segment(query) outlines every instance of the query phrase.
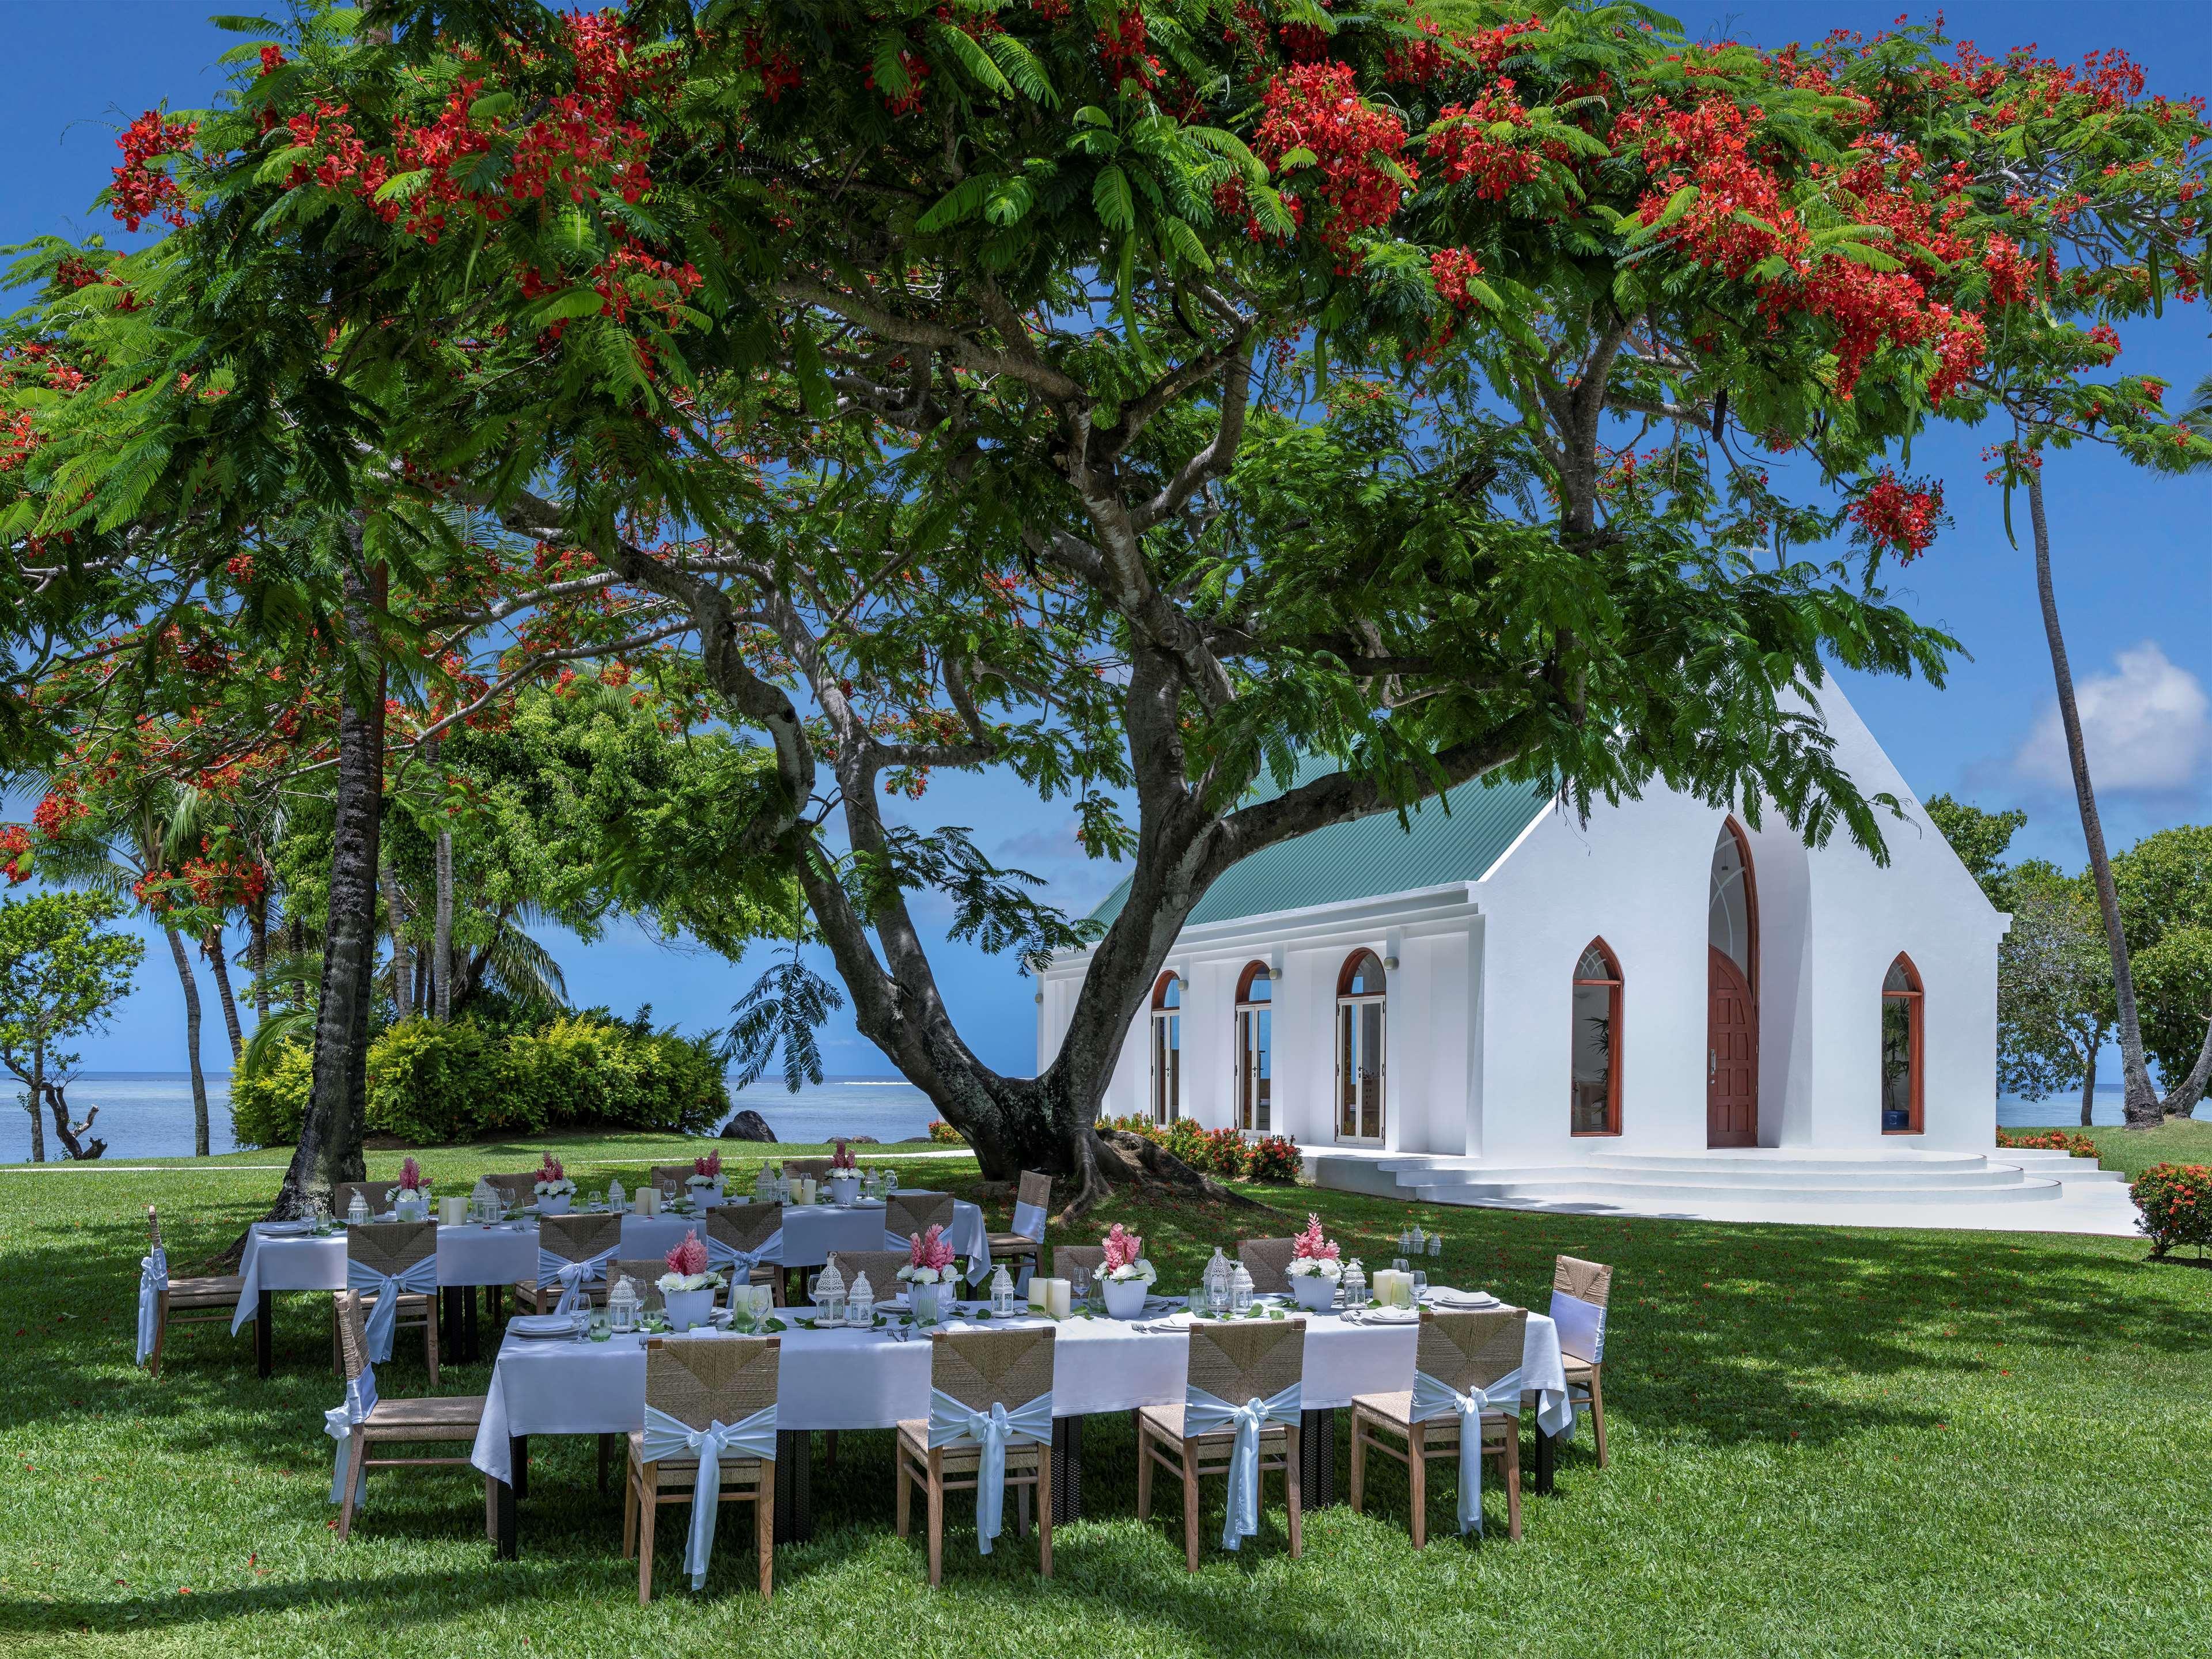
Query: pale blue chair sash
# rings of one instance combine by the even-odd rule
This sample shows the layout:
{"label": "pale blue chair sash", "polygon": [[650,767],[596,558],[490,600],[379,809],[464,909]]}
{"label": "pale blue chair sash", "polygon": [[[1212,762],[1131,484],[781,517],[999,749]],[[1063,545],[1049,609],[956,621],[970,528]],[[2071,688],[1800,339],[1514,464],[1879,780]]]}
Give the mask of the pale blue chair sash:
{"label": "pale blue chair sash", "polygon": [[167,1279],[165,1249],[156,1246],[149,1255],[142,1257],[142,1277],[138,1304],[137,1352],[136,1364],[144,1366],[154,1349],[159,1317],[159,1298],[167,1289]]}
{"label": "pale blue chair sash", "polygon": [[1017,1202],[1013,1209],[1011,1231],[1041,1243],[1046,1231],[1047,1216],[1044,1206]]}
{"label": "pale blue chair sash", "polygon": [[730,1272],[733,1285],[744,1283],[756,1266],[781,1265],[784,1231],[779,1228],[761,1242],[753,1250],[746,1252],[710,1235],[705,1238],[710,1265]]}
{"label": "pale blue chair sash", "polygon": [[[356,1429],[367,1419],[379,1399],[373,1367],[365,1367],[361,1376],[348,1382],[345,1403],[325,1412],[325,1432],[336,1441],[333,1478],[328,1500],[333,1504],[343,1504],[349,1443]],[[366,1507],[366,1465],[365,1462],[356,1486],[355,1508]]]}
{"label": "pale blue chair sash", "polygon": [[556,1281],[562,1286],[562,1294],[554,1310],[557,1314],[571,1314],[584,1298],[583,1285],[604,1280],[607,1265],[619,1256],[619,1245],[582,1261],[572,1261],[540,1248],[538,1277],[541,1286]]}
{"label": "pale blue chair sash", "polygon": [[1483,1531],[1480,1486],[1482,1466],[1480,1416],[1486,1412],[1504,1413],[1518,1419],[1522,1389],[1522,1372],[1518,1369],[1484,1388],[1475,1388],[1462,1395],[1432,1375],[1416,1370],[1411,1413],[1415,1422],[1457,1418],[1460,1435],[1460,1472],[1457,1511],[1461,1533]]}
{"label": "pale blue chair sash", "polygon": [[1236,1436],[1230,1462],[1226,1521],[1221,1547],[1232,1551],[1240,1549],[1242,1537],[1258,1532],[1261,1431],[1267,1423],[1296,1426],[1301,1417],[1302,1384],[1296,1383],[1265,1401],[1256,1396],[1238,1407],[1194,1386],[1187,1386],[1184,1430],[1187,1437],[1234,1428]]}
{"label": "pale blue chair sash", "polygon": [[1007,1446],[1021,1440],[1049,1446],[1053,1434],[1053,1398],[1049,1392],[1012,1411],[995,1401],[987,1413],[977,1410],[933,1387],[927,1443],[933,1449],[957,1443],[975,1443],[981,1449],[976,1489],[978,1553],[991,1554],[994,1539],[1001,1532]]}
{"label": "pale blue chair sash", "polygon": [[1594,1364],[1602,1362],[1607,1309],[1563,1291],[1553,1290],[1549,1312],[1557,1327],[1562,1354]]}
{"label": "pale blue chair sash", "polygon": [[386,1275],[349,1255],[347,1265],[347,1287],[367,1296],[376,1297],[367,1316],[365,1328],[368,1360],[383,1364],[391,1358],[399,1293],[434,1295],[438,1288],[435,1253],[406,1267],[397,1275]]}
{"label": "pale blue chair sash", "polygon": [[641,1455],[647,1463],[696,1455],[698,1464],[685,1559],[691,1589],[697,1590],[703,1585],[712,1550],[720,1503],[720,1458],[732,1454],[774,1462],[776,1453],[776,1410],[773,1404],[732,1425],[712,1420],[705,1429],[695,1428],[648,1404],[645,1407]]}

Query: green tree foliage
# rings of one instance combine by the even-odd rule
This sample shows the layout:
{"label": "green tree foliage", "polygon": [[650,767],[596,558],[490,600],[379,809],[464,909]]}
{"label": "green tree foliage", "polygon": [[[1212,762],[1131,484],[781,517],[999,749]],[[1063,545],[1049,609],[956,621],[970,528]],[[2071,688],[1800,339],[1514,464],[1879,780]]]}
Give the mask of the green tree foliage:
{"label": "green tree foliage", "polygon": [[2193,825],[2172,828],[2147,836],[2112,860],[2112,872],[2143,1011],[2144,1046],[2170,1088],[2190,1072],[2205,1042],[2208,1020],[2212,1020],[2212,826]]}
{"label": "green tree foliage", "polygon": [[64,1045],[104,1025],[116,1003],[128,995],[144,948],[139,939],[112,930],[123,908],[112,895],[98,890],[0,898],[0,1066],[24,1086],[21,1103],[31,1117],[33,1161],[45,1160],[41,1112],[53,1106],[61,1126],[58,1097],[48,1090],[66,1082],[79,1057]]}
{"label": "green tree foliage", "polygon": [[1923,803],[1929,817],[1993,904],[2002,911],[2013,908],[2009,866],[2005,862],[2005,854],[2014,837],[2027,821],[2027,813],[2016,808],[1993,812],[1960,801],[1948,793],[1940,793]]}

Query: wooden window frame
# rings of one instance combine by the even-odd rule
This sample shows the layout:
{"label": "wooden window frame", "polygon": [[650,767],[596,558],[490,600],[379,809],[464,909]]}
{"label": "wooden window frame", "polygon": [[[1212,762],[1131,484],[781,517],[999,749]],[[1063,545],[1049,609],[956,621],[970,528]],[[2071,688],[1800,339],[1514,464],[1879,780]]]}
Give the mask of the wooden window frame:
{"label": "wooden window frame", "polygon": [[1572,987],[1589,985],[1609,987],[1607,1128],[1579,1131],[1572,1127],[1573,1032],[1571,1028],[1573,996],[1571,989],[1570,1073],[1571,1091],[1571,1139],[1619,1138],[1622,1133],[1621,1091],[1625,1001],[1625,981],[1617,955],[1600,935],[1577,952],[1577,966],[1593,947],[1601,954],[1613,973],[1609,979],[1573,978]]}
{"label": "wooden window frame", "polygon": [[1885,983],[1890,970],[1902,964],[1910,988],[1903,992],[1881,991],[1883,1005],[1893,1000],[1905,1004],[1908,1016],[1908,1127],[1901,1129],[1881,1128],[1883,1136],[1910,1136],[1924,1134],[1924,1083],[1925,997],[1924,981],[1909,955],[1901,951],[1884,969]]}
{"label": "wooden window frame", "polygon": [[[1253,1103],[1249,1097],[1251,1079],[1247,1074],[1247,1060],[1251,1046],[1246,1038],[1246,1017],[1255,1019],[1263,1013],[1271,1015],[1274,1009],[1272,995],[1276,974],[1267,963],[1257,959],[1249,962],[1240,975],[1233,1008],[1234,1075],[1232,1123],[1241,1134],[1250,1136],[1273,1136],[1279,1132],[1273,1127],[1273,1104],[1271,1088],[1267,1108],[1268,1123],[1265,1126],[1247,1123],[1248,1108]],[[1264,975],[1270,983],[1270,998],[1265,1001],[1253,1001],[1249,994],[1256,978]],[[1272,1027],[1270,1024],[1267,1045],[1270,1074],[1267,1080],[1272,1085]]]}
{"label": "wooden window frame", "polygon": [[1746,902],[1747,955],[1746,980],[1756,1018],[1759,989],[1760,939],[1755,867],[1745,829],[1731,816],[1725,819],[1723,827],[1737,845]]}
{"label": "wooden window frame", "polygon": [[[1151,1090],[1147,1113],[1157,1126],[1166,1127],[1181,1117],[1180,1084],[1181,1066],[1179,1021],[1185,1011],[1179,1004],[1170,1009],[1165,1000],[1168,992],[1180,984],[1179,976],[1171,970],[1163,972],[1156,982],[1152,999]],[[1167,1048],[1162,1026],[1175,1021],[1176,1087],[1174,1099],[1165,1098],[1160,1065]]]}
{"label": "wooden window frame", "polygon": [[[1340,967],[1337,987],[1335,1030],[1332,1042],[1336,1051],[1335,1086],[1331,1103],[1332,1139],[1340,1145],[1382,1146],[1388,1142],[1387,1091],[1387,1052],[1389,1012],[1388,977],[1381,957],[1371,950],[1363,946],[1352,951]],[[1379,1007],[1384,1052],[1374,1068],[1380,1097],[1375,1107],[1380,1133],[1376,1136],[1346,1135],[1342,1129],[1343,1091],[1348,1060],[1347,1011],[1356,1011],[1371,1004]],[[1382,991],[1354,994],[1350,988],[1364,963],[1371,963],[1384,988]]]}

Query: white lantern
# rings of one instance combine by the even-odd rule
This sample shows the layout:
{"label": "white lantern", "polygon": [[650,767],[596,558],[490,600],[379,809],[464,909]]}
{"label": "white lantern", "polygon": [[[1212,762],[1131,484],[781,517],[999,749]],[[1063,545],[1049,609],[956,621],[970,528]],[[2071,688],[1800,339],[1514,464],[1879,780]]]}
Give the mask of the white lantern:
{"label": "white lantern", "polygon": [[1207,1308],[1217,1315],[1227,1311],[1232,1270],[1222,1250],[1217,1247],[1205,1269],[1202,1279]]}
{"label": "white lantern", "polygon": [[359,1225],[367,1223],[370,1218],[370,1211],[363,1193],[357,1188],[352,1194],[348,1208],[347,1219],[349,1224]]}
{"label": "white lantern", "polygon": [[1341,1280],[1344,1304],[1347,1310],[1364,1307],[1368,1299],[1368,1288],[1365,1273],[1360,1261],[1353,1258],[1345,1267]]}
{"label": "white lantern", "polygon": [[764,1164],[757,1170],[754,1185],[754,1197],[756,1201],[765,1204],[772,1200],[775,1195],[775,1183],[768,1165]]}
{"label": "white lantern", "polygon": [[1002,1263],[994,1267],[989,1287],[990,1306],[994,1317],[1011,1317],[1016,1310],[1014,1286],[1006,1267]]}
{"label": "white lantern", "polygon": [[611,1212],[621,1213],[625,1210],[627,1202],[627,1193],[617,1177],[611,1180],[606,1193],[607,1209]]}
{"label": "white lantern", "polygon": [[481,1177],[472,1188],[470,1200],[470,1212],[473,1218],[482,1220],[496,1219],[502,1208],[489,1182]]}
{"label": "white lantern", "polygon": [[1426,1235],[1417,1224],[1410,1230],[1407,1253],[1409,1256],[1419,1256],[1426,1251]]}
{"label": "white lantern", "polygon": [[1231,1312],[1239,1316],[1248,1313],[1252,1307],[1255,1291],[1254,1282],[1248,1269],[1240,1261],[1232,1269],[1230,1283],[1230,1297]]}
{"label": "white lantern", "polygon": [[848,1292],[846,1304],[846,1323],[850,1326],[871,1328],[873,1322],[875,1301],[874,1291],[864,1272],[856,1275]]}
{"label": "white lantern", "polygon": [[817,1323],[832,1325],[841,1322],[845,1314],[847,1288],[842,1273],[833,1260],[825,1266],[815,1280],[813,1293]]}
{"label": "white lantern", "polygon": [[617,1334],[633,1333],[637,1328],[641,1309],[641,1300],[635,1283],[627,1276],[621,1276],[608,1294],[607,1310],[611,1331]]}
{"label": "white lantern", "polygon": [[1432,1232],[1428,1236],[1426,1248],[1428,1255],[1432,1258],[1440,1257],[1442,1243],[1441,1235]]}

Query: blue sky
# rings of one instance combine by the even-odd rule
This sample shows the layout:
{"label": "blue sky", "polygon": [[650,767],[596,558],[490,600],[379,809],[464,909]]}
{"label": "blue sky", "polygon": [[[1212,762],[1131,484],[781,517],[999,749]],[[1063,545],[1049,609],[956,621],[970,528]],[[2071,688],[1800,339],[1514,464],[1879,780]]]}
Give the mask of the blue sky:
{"label": "blue sky", "polygon": [[[2055,459],[2047,482],[2059,588],[2110,839],[2120,847],[2158,828],[2212,817],[2212,562],[2206,558],[2212,479],[2156,479],[2095,455]],[[1945,428],[1915,447],[1914,471],[1942,477],[1955,526],[1897,586],[1903,602],[1962,639],[1969,653],[1944,688],[1847,676],[1848,694],[1922,796],[1948,791],[1989,807],[2021,806],[2031,818],[2015,848],[2079,866],[2081,838],[2055,741],[2051,682],[2028,557],[2008,545],[1979,454],[1990,434]],[[0,58],[14,65],[0,114],[0,240],[118,228],[86,204],[109,179],[114,128],[158,101],[190,107],[213,95],[216,58],[236,40],[208,25],[207,0],[78,0],[62,5],[0,3]],[[2212,94],[2212,7],[2200,3],[2014,3],[1946,6],[1948,30],[1993,53],[2026,41],[2064,61],[2118,46],[2148,67],[2154,91]],[[756,970],[624,933],[592,945],[551,939],[577,1001],[629,1007],[649,1000],[659,1018],[693,1027],[720,1024]],[[997,781],[940,775],[915,816],[969,827],[1000,859],[1050,878],[1060,903],[1079,911],[1103,896],[1117,874],[1079,855],[1065,804],[1042,805]],[[1035,1060],[1032,988],[1008,963],[947,945],[939,963],[949,1000],[969,1038],[989,1064],[1025,1073]],[[107,1034],[86,1044],[86,1063],[98,1068],[178,1070],[183,1064],[181,994],[158,940],[134,995]],[[1844,27],[1875,31],[1895,19],[1898,6],[1807,3],[1679,10],[1691,30],[1775,45]],[[2211,318],[2200,306],[2127,332],[2124,366],[2190,387],[2212,370]],[[826,1034],[832,1073],[882,1075],[889,1066],[844,1024]],[[228,1060],[219,1021],[210,1006],[202,1050],[211,1068]]]}

